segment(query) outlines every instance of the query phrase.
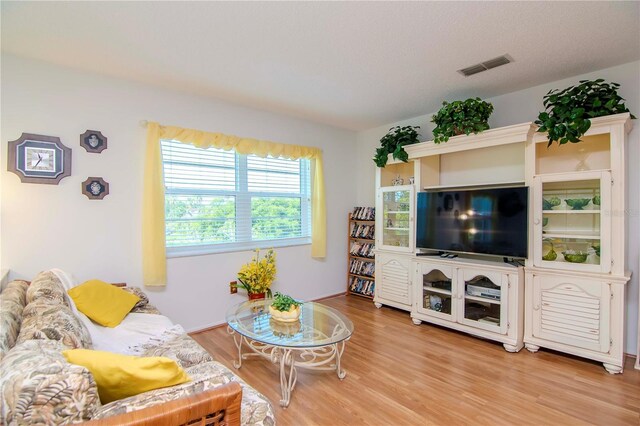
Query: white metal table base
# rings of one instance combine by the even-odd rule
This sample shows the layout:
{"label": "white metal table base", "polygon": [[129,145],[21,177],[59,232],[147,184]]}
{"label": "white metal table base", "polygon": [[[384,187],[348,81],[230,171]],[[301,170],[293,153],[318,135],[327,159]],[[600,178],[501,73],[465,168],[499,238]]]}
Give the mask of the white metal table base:
{"label": "white metal table base", "polygon": [[[228,333],[232,335],[238,351],[238,361],[233,362],[234,367],[238,369],[242,367],[242,360],[251,357],[260,357],[268,359],[273,363],[280,363],[280,381],[282,397],[279,404],[285,408],[289,405],[291,394],[295,387],[297,376],[296,367],[313,370],[335,371],[340,381],[346,377],[346,372],[341,365],[341,358],[348,338],[340,342],[328,345],[309,348],[298,348],[279,346],[255,341],[234,331],[231,327],[227,327]],[[244,344],[250,351],[246,353],[241,352]]]}

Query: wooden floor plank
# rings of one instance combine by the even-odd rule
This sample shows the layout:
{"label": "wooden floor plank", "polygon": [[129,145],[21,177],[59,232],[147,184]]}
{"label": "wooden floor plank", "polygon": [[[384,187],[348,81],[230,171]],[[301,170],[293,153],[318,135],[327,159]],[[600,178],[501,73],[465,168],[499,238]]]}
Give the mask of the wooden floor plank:
{"label": "wooden floor plank", "polygon": [[507,353],[501,345],[432,325],[413,326],[408,313],[389,308],[376,309],[370,300],[351,296],[341,296],[321,301],[347,315],[354,323],[355,331],[345,350],[343,361],[348,376],[341,382],[334,373],[299,370],[297,383],[288,409],[279,407],[280,393],[278,367],[262,359],[245,360],[241,369],[235,370],[231,364],[237,357],[237,350],[224,327],[192,335],[196,340],[214,356],[273,402],[278,425],[502,425],[525,424],[600,425],[640,425],[640,371],[634,370],[632,360],[627,360],[624,375],[609,375],[599,363],[544,350],[534,354],[524,350],[516,354]]}

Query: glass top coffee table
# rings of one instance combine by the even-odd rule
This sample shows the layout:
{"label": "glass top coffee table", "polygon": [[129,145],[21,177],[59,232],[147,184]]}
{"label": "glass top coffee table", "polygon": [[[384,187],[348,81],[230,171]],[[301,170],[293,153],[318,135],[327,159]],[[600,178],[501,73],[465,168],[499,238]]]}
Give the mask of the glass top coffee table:
{"label": "glass top coffee table", "polygon": [[[294,322],[281,322],[271,318],[268,308],[272,301],[270,298],[245,302],[230,308],[227,313],[228,332],[232,335],[238,350],[238,361],[233,363],[236,368],[242,367],[242,360],[252,356],[260,356],[280,365],[280,380],[282,395],[280,405],[286,408],[289,404],[291,393],[294,389],[297,377],[296,367],[318,370],[336,371],[338,378],[343,380],[347,372],[341,368],[341,358],[346,342],[353,334],[353,323],[340,312],[330,307],[314,302],[306,302],[301,305],[301,312],[299,320]],[[243,354],[243,345],[249,352]]]}

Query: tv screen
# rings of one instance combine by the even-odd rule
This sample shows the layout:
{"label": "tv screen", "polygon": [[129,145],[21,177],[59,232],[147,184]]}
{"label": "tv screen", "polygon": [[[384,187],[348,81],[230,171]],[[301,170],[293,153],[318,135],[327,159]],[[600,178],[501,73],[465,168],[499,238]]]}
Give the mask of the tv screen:
{"label": "tv screen", "polygon": [[447,252],[479,254],[518,258],[527,258],[528,194],[528,187],[503,188],[418,192],[416,216],[417,223],[416,246],[420,248]]}

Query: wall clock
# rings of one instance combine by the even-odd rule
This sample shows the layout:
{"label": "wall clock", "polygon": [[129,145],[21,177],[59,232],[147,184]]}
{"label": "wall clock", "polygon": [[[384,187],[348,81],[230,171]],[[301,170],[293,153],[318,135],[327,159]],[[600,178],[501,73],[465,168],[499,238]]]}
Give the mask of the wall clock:
{"label": "wall clock", "polygon": [[18,175],[23,183],[58,184],[61,179],[71,175],[71,149],[62,144],[58,137],[39,135],[27,133],[23,133],[20,138],[8,143],[8,159],[7,170]]}

